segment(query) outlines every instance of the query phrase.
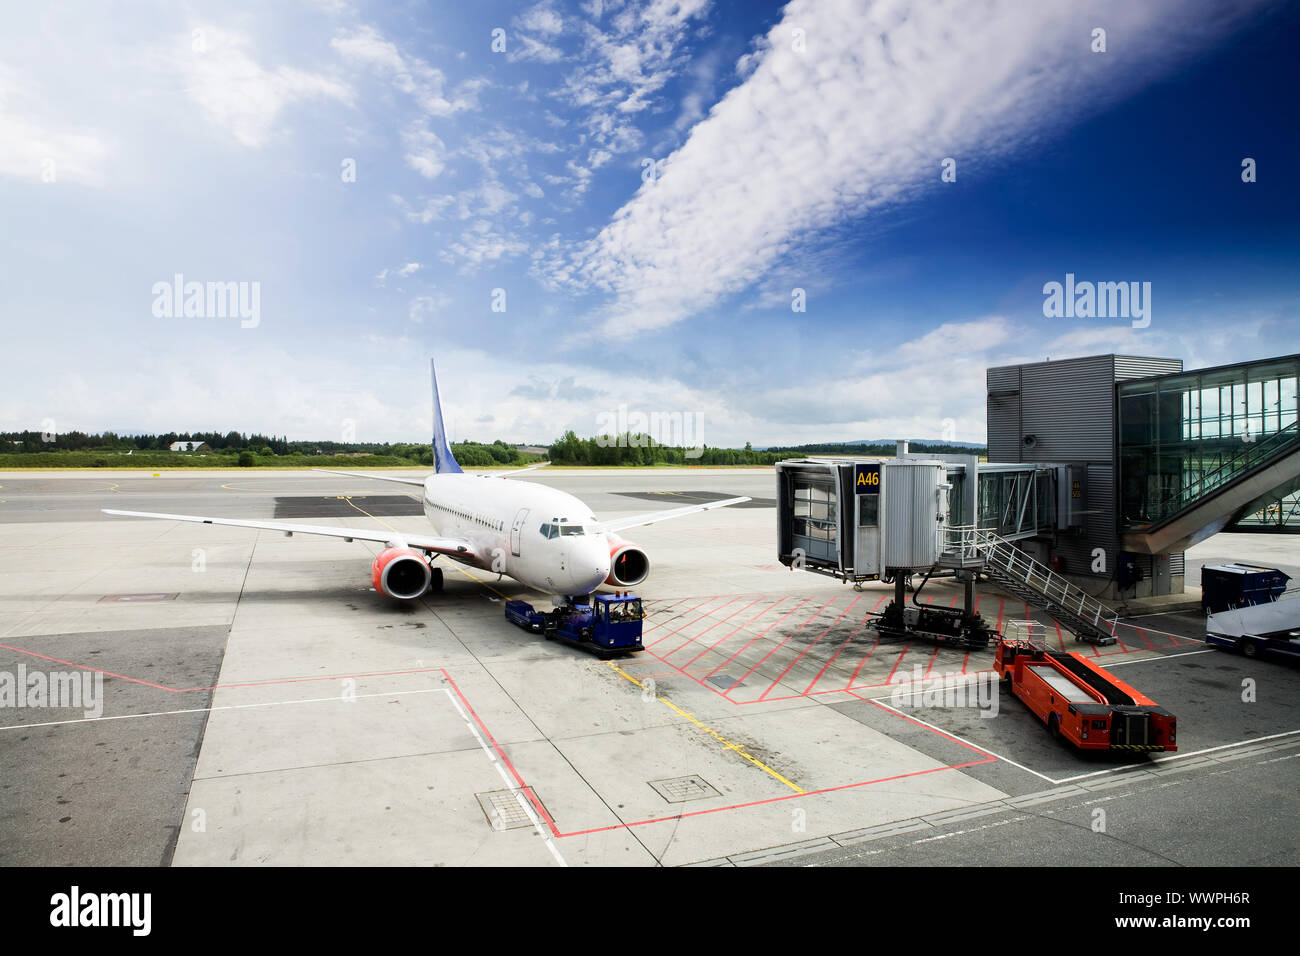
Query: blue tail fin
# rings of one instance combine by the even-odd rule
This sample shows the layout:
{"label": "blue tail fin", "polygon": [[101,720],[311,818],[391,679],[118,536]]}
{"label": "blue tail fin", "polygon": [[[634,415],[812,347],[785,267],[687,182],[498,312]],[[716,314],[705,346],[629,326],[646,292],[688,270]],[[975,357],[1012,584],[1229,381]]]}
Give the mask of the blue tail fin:
{"label": "blue tail fin", "polygon": [[430,366],[432,383],[433,427],[432,450],[436,474],[448,474],[463,473],[463,470],[454,458],[447,440],[440,402],[434,362],[431,358]]}

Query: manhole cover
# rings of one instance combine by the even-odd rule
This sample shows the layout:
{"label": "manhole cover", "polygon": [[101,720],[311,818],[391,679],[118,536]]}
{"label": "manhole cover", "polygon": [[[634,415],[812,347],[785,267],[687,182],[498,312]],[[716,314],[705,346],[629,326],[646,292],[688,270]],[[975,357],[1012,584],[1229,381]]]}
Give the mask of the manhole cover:
{"label": "manhole cover", "polygon": [[648,782],[668,803],[681,803],[704,798],[720,796],[719,792],[698,775],[693,775],[663,780]]}
{"label": "manhole cover", "polygon": [[727,675],[718,675],[707,678],[708,682],[713,684],[727,691],[744,685],[738,679]]}
{"label": "manhole cover", "polygon": [[[521,791],[502,790],[475,794],[477,799],[490,825],[496,830],[505,830],[532,827],[534,824],[524,806],[529,798]],[[530,806],[535,814],[536,810]]]}
{"label": "manhole cover", "polygon": [[97,603],[132,602],[155,602],[175,599],[179,593],[146,593],[144,594],[126,594],[108,595],[101,597]]}

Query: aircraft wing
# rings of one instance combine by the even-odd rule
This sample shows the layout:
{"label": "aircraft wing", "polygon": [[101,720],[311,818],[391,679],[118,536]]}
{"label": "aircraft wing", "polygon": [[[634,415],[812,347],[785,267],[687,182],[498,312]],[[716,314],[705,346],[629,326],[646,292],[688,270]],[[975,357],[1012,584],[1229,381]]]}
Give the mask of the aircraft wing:
{"label": "aircraft wing", "polygon": [[538,463],[519,469],[503,472],[483,473],[480,477],[504,477],[523,473],[539,469],[548,466],[550,461]]}
{"label": "aircraft wing", "polygon": [[696,513],[734,505],[752,500],[750,497],[736,497],[727,499],[678,508],[613,519],[600,523],[600,530],[606,532],[615,532],[635,527],[643,526]]}
{"label": "aircraft wing", "polygon": [[288,535],[305,534],[338,537],[350,542],[356,539],[380,543],[393,547],[407,547],[442,554],[477,563],[477,557],[469,541],[464,539],[415,534],[385,529],[366,529],[253,520],[139,512],[103,509],[103,513],[116,516],[138,517],[275,531]]}
{"label": "aircraft wing", "polygon": [[312,468],[313,471],[345,476],[387,481],[424,487],[425,479],[363,473],[358,473],[339,471],[317,468]]}

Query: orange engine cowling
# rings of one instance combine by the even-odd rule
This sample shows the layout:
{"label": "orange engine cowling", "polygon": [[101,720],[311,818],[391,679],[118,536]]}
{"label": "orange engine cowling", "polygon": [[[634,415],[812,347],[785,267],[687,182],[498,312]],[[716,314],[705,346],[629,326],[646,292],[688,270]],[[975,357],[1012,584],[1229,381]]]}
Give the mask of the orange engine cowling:
{"label": "orange engine cowling", "polygon": [[628,587],[640,584],[648,576],[650,564],[647,554],[638,547],[614,535],[610,535],[609,540],[611,547],[610,573],[605,583],[612,586]]}
{"label": "orange engine cowling", "polygon": [[432,575],[428,560],[422,552],[407,548],[388,548],[377,556],[372,567],[372,582],[375,590],[390,598],[402,600],[413,600],[422,596],[430,586]]}

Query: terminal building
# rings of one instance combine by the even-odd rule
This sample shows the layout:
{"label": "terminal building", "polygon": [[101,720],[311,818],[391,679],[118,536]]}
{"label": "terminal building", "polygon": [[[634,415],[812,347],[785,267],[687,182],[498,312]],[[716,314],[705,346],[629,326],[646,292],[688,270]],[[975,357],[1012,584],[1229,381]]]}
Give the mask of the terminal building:
{"label": "terminal building", "polygon": [[1183,592],[1186,548],[1220,531],[1300,532],[1300,436],[1296,420],[1300,354],[1185,372],[1180,359],[1102,355],[991,368],[987,372],[988,457],[912,454],[901,442],[897,459],[799,459],[777,463],[778,547],[781,562],[855,582],[900,580],[915,573],[985,574],[1030,601],[1068,612],[1077,633],[1107,634],[1105,601]]}
{"label": "terminal building", "polygon": [[1179,359],[1105,355],[994,368],[987,370],[988,458],[998,462],[1069,462],[1083,471],[1083,520],[1078,533],[1042,534],[1021,545],[1095,594],[1113,599],[1182,593],[1184,586],[1184,552],[1188,547],[1221,531],[1300,531],[1300,438],[1297,434],[1297,394],[1300,354],[1187,372]]}

